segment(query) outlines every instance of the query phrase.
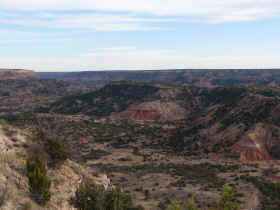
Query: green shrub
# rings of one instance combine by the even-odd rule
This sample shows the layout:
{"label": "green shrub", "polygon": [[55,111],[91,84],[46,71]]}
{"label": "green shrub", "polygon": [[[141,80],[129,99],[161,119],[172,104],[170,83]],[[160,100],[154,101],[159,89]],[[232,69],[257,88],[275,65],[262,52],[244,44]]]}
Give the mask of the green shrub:
{"label": "green shrub", "polygon": [[239,208],[239,203],[236,198],[236,194],[235,190],[231,187],[226,185],[224,185],[222,189],[222,194],[219,200],[219,206],[221,210],[238,210]]}
{"label": "green shrub", "polygon": [[121,188],[117,188],[112,190],[106,191],[105,196],[105,201],[104,205],[106,210],[129,210],[133,208],[133,204],[131,195],[129,194],[131,193],[123,192],[119,189]]}
{"label": "green shrub", "polygon": [[24,203],[22,209],[25,210],[31,210],[32,208],[32,207],[31,203],[27,201],[27,202]]}
{"label": "green shrub", "polygon": [[70,203],[76,208],[80,210],[143,210],[143,207],[140,206],[134,207],[130,193],[121,191],[119,188],[107,190],[101,185],[97,185],[88,183],[82,183],[79,187],[75,193],[75,196],[70,199]]}
{"label": "green shrub", "polygon": [[33,199],[40,205],[44,205],[49,201],[51,196],[50,192],[51,182],[50,178],[47,175],[47,171],[46,166],[43,160],[38,156],[35,156],[37,157],[27,159],[26,167],[28,180],[29,182],[29,190]]}
{"label": "green shrub", "polygon": [[168,210],[184,210],[184,208],[180,203],[174,202],[173,201],[171,208]]}
{"label": "green shrub", "polygon": [[195,202],[195,201],[194,197],[190,197],[189,200],[188,198],[184,204],[177,203],[177,202],[172,203],[172,205],[170,209],[168,210],[198,210],[198,208]]}
{"label": "green shrub", "polygon": [[47,140],[47,153],[49,154],[53,164],[56,164],[67,159],[67,155],[65,151],[64,150],[63,144],[57,139]]}
{"label": "green shrub", "polygon": [[185,204],[187,210],[198,210],[198,208],[195,202],[194,197],[190,197]]}
{"label": "green shrub", "polygon": [[82,183],[84,184],[81,184],[75,193],[75,197],[73,197],[70,199],[70,203],[75,207],[82,210],[88,210],[90,209],[95,210],[104,209],[102,208],[104,201],[104,191],[105,191],[103,186],[95,185],[91,185],[87,183]]}

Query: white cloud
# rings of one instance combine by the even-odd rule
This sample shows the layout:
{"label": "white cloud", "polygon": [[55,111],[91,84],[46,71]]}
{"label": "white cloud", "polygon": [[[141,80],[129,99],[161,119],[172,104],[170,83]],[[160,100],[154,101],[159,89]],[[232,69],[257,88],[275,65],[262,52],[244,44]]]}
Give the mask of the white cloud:
{"label": "white cloud", "polygon": [[267,56],[191,56],[174,52],[175,51],[163,50],[139,49],[124,47],[119,47],[119,51],[117,48],[106,48],[103,50],[95,50],[91,53],[86,53],[76,57],[68,57],[60,58],[50,57],[46,58],[40,57],[8,57],[0,59],[0,68],[22,68],[31,69],[39,71],[75,71],[98,70],[126,70],[149,69],[165,69],[188,68],[266,68],[280,68],[280,62],[278,54]]}
{"label": "white cloud", "polygon": [[112,52],[119,52],[128,51],[132,51],[137,49],[137,47],[133,46],[120,46],[116,47],[112,47],[98,48],[90,50],[89,51],[88,53],[82,54],[82,56],[88,56],[92,54],[94,52],[107,52],[105,53]]}
{"label": "white cloud", "polygon": [[[39,48],[42,46],[42,43],[46,44],[63,42],[68,41],[70,41],[74,38],[72,38],[66,34],[59,32],[51,32],[27,31],[12,29],[0,29],[0,45],[2,52],[4,52],[3,47],[4,46],[5,46],[10,49],[12,49],[12,47],[16,47],[16,49],[22,49],[24,48],[19,48],[23,45],[28,46],[26,45],[30,46],[30,44]],[[56,45],[49,45],[54,47]],[[28,51],[28,48],[25,50]]]}
{"label": "white cloud", "polygon": [[67,29],[95,30],[100,31],[127,31],[156,30],[163,29],[158,23],[175,22],[197,22],[212,23],[235,22],[252,21],[260,19],[276,17],[280,16],[280,0],[182,0],[144,0],[140,1],[132,0],[104,0],[100,1],[94,0],[21,0],[0,0],[0,23],[23,26],[46,28]]}
{"label": "white cloud", "polygon": [[[78,33],[82,33],[88,30],[109,31],[116,31],[163,30],[162,26],[171,27],[167,22],[192,22],[215,23],[252,21],[280,16],[280,0],[140,0],[59,0],[0,0],[0,23],[9,25],[9,29],[0,29],[0,46],[4,53],[2,46],[20,43],[38,43],[39,48],[41,43],[51,42],[80,37]],[[14,67],[48,71],[53,70],[87,70],[110,69],[149,69],[172,68],[261,68],[280,67],[279,54],[277,49],[273,51],[272,55],[260,56],[239,56],[244,50],[237,49],[235,55],[227,56],[211,56],[207,57],[191,56],[166,50],[159,50],[141,49],[127,46],[123,47],[101,48],[84,53],[77,57],[56,58],[52,57],[47,58],[41,57],[7,57],[0,59],[0,67]],[[252,55],[252,48],[247,51],[246,55]],[[265,50],[258,47],[259,51],[270,52],[270,50]],[[17,25],[22,27],[14,27],[10,25]],[[67,30],[62,29],[70,29],[71,33]]]}
{"label": "white cloud", "polygon": [[146,23],[172,22],[177,21],[177,19],[159,18],[149,18],[139,17],[134,15],[124,14],[114,14],[96,13],[86,14],[82,13],[74,14],[64,14],[51,12],[47,13],[36,12],[31,14],[20,13],[13,15],[14,11],[12,14],[0,13],[0,23],[23,26],[47,28],[68,29],[79,29],[105,31],[112,31],[131,30],[135,31],[140,30],[157,30],[161,28],[154,26],[149,25]]}
{"label": "white cloud", "polygon": [[276,16],[279,16],[280,10],[280,0],[140,0],[101,0],[58,0],[0,0],[0,8],[14,10],[32,10],[36,11],[41,10],[83,10],[106,11],[111,11],[118,12],[120,11],[136,13],[144,13],[156,15],[169,16],[171,15],[187,17],[191,20],[195,19],[201,21],[216,23],[217,22],[242,21],[247,21]]}

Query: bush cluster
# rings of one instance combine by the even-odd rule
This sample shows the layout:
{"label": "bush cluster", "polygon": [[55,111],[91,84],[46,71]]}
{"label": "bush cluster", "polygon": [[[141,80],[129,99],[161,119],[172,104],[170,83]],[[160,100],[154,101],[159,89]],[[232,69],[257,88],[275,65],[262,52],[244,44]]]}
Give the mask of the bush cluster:
{"label": "bush cluster", "polygon": [[47,171],[46,166],[43,160],[39,156],[35,156],[37,157],[27,159],[26,167],[28,180],[29,182],[29,190],[33,199],[40,205],[44,205],[50,200],[51,196],[50,192],[51,182],[50,178],[47,175]]}
{"label": "bush cluster", "polygon": [[236,194],[235,189],[227,185],[224,185],[222,189],[222,193],[220,198],[219,201],[219,206],[221,210],[238,210],[239,208],[239,203],[236,197]]}
{"label": "bush cluster", "polygon": [[51,159],[53,164],[57,164],[61,162],[62,162],[67,159],[67,154],[64,150],[63,144],[57,139],[51,139],[47,141],[47,145],[46,146],[47,152],[49,155]]}
{"label": "bush cluster", "polygon": [[119,188],[114,188],[106,190],[102,185],[97,185],[86,182],[81,184],[75,193],[75,195],[70,199],[70,203],[76,208],[80,210],[143,210],[144,208],[140,206],[134,206],[130,193],[124,192]]}
{"label": "bush cluster", "polygon": [[194,199],[194,197],[191,197],[183,204],[176,203],[176,202],[172,204],[171,208],[168,210],[198,210],[198,208]]}

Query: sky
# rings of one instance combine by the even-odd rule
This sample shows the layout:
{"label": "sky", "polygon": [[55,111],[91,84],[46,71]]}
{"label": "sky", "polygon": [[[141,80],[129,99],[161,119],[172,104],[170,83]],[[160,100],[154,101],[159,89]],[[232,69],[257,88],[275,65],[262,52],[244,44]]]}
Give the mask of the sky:
{"label": "sky", "polygon": [[138,0],[0,0],[0,68],[21,68],[39,71],[77,71],[100,70],[134,70],[149,69],[222,68],[280,68],[280,0],[274,0]]}

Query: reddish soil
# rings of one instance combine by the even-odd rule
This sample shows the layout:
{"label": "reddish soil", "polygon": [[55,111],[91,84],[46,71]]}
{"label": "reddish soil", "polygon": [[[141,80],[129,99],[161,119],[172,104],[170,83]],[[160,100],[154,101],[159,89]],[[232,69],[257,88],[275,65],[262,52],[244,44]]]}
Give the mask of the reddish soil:
{"label": "reddish soil", "polygon": [[87,143],[93,140],[93,137],[91,136],[87,136],[89,137],[84,137],[79,139],[78,141],[82,143]]}

